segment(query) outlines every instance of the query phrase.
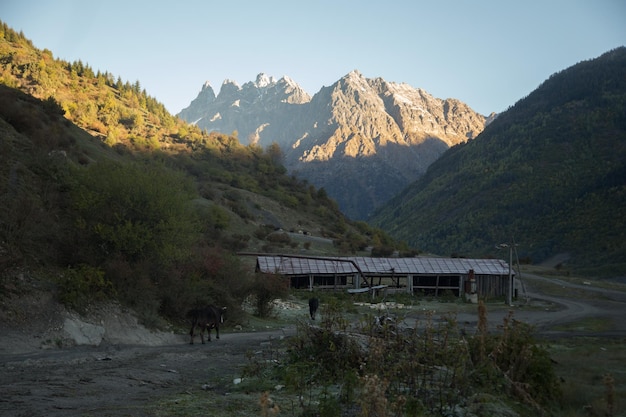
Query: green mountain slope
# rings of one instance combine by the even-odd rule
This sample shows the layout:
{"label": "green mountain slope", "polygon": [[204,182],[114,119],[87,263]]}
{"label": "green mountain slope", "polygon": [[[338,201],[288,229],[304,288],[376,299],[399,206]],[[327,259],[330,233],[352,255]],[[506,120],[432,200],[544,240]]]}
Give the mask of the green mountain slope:
{"label": "green mountain slope", "polygon": [[373,216],[372,223],[421,250],[444,254],[499,256],[494,249],[495,244],[516,242],[520,256],[538,262],[558,253],[570,253],[572,265],[580,269],[597,268],[594,272],[604,274],[626,274],[626,92],[626,48],[621,47],[593,60],[582,62],[552,76],[533,92],[502,114],[474,140],[452,148],[433,164],[425,175]]}
{"label": "green mountain slope", "polygon": [[[77,309],[101,298],[116,298],[144,312],[145,316],[179,317],[191,304],[216,302],[240,309],[242,300],[270,281],[255,281],[252,266],[234,254],[240,251],[352,254],[368,246],[394,245],[387,235],[364,224],[348,222],[323,189],[319,190],[286,174],[278,147],[242,146],[234,135],[208,134],[176,118],[136,83],[123,82],[107,73],[96,73],[81,62],[70,63],[55,59],[50,51],[36,49],[28,39],[4,25],[0,25],[0,297],[19,296],[18,282],[43,279],[47,285],[51,283],[65,303]],[[277,228],[325,238],[307,241],[298,233],[291,236]]]}

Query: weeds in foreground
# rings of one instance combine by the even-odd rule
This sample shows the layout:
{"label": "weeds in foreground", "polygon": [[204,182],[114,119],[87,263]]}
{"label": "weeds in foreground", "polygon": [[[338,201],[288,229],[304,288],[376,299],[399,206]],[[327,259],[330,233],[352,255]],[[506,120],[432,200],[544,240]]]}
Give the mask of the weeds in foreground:
{"label": "weeds in foreground", "polygon": [[261,417],[274,417],[280,412],[280,408],[274,402],[269,395],[269,392],[266,391],[262,393],[260,398],[259,403],[261,410]]}
{"label": "weeds in foreground", "polygon": [[460,409],[471,406],[469,398],[491,394],[506,401],[501,404],[515,404],[533,415],[547,415],[560,399],[560,388],[547,352],[533,341],[530,327],[508,316],[497,334],[488,334],[486,325],[487,313],[484,304],[479,307],[479,325],[476,335],[467,335],[459,327],[454,316],[435,317],[427,312],[414,328],[403,327],[400,322],[371,317],[351,325],[344,320],[339,306],[327,303],[318,326],[314,326],[308,321],[299,323],[297,335],[288,341],[288,347],[284,357],[275,360],[271,366],[274,377],[281,380],[289,391],[297,396],[302,415],[335,416],[349,415],[373,417],[430,416],[457,415]]}
{"label": "weeds in foreground", "polygon": [[606,389],[606,393],[607,415],[609,417],[613,416],[615,401],[615,387],[614,385],[615,381],[611,373],[604,375],[603,380]]}

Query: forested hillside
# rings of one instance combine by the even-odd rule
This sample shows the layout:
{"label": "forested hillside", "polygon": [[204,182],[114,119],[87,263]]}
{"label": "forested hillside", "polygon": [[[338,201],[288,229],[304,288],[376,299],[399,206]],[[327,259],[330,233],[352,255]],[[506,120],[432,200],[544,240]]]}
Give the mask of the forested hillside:
{"label": "forested hillside", "polygon": [[[114,298],[136,308],[146,317],[179,317],[190,305],[217,301],[237,309],[245,297],[258,291],[278,290],[262,286],[273,284],[270,280],[256,281],[251,267],[234,254],[239,251],[331,253],[355,253],[369,245],[393,247],[393,243],[382,231],[347,221],[323,190],[286,175],[279,147],[242,146],[235,136],[208,134],[172,116],[137,83],[124,82],[108,73],[94,72],[86,63],[57,60],[49,50],[40,51],[23,35],[2,24],[0,36],[0,278],[0,296],[18,295],[20,283],[43,280],[57,290],[61,300],[78,310],[94,300]],[[327,248],[295,240],[279,229],[298,231],[303,230],[334,242]]]}
{"label": "forested hillside", "polygon": [[444,254],[503,257],[493,248],[499,243],[516,243],[521,260],[539,262],[557,253],[569,253],[571,266],[583,271],[612,276],[626,274],[626,109],[626,48],[621,47],[593,60],[582,62],[552,76],[533,92],[498,117],[475,140],[453,147],[431,166],[426,175],[408,188],[373,217],[372,223],[421,250]]}

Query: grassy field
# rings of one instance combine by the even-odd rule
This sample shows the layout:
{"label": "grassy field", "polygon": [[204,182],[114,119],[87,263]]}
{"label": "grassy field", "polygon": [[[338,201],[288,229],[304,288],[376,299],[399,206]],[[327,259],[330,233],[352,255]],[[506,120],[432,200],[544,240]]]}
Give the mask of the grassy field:
{"label": "grassy field", "polygon": [[584,416],[626,416],[626,352],[624,339],[591,338],[559,339],[551,343],[549,349],[555,364],[555,368],[562,381],[563,399],[561,416],[565,417]]}

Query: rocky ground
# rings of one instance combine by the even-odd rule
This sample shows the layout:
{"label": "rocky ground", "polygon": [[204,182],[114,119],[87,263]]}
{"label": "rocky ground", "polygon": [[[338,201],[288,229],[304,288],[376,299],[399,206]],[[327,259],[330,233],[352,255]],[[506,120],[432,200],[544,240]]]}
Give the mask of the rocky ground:
{"label": "rocky ground", "polygon": [[[190,345],[185,331],[153,332],[140,325],[132,313],[116,305],[103,307],[83,316],[68,312],[56,303],[46,291],[6,299],[0,311],[0,416],[163,416],[158,405],[179,396],[200,395],[205,391],[227,397],[236,384],[249,357],[294,334],[296,319],[306,319],[307,311],[303,301],[281,304],[282,325],[269,329],[240,326],[223,329],[222,338],[203,345],[198,343]],[[489,305],[489,324],[495,328],[510,310],[514,310],[515,318],[535,325],[540,336],[551,337],[569,337],[577,334],[625,338],[626,328],[623,313],[626,309],[626,293],[621,289],[609,289],[586,282],[561,281],[528,274],[525,280],[526,293],[511,306]],[[460,306],[456,313],[458,322],[471,331],[477,322],[475,309],[465,304],[422,301],[402,313],[406,325],[419,325],[425,310],[436,309],[439,314]],[[600,319],[607,324],[601,328],[568,327],[568,323],[584,323],[587,318]],[[549,296],[539,291],[543,285],[551,285]],[[216,415],[208,409],[206,415]]]}

